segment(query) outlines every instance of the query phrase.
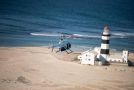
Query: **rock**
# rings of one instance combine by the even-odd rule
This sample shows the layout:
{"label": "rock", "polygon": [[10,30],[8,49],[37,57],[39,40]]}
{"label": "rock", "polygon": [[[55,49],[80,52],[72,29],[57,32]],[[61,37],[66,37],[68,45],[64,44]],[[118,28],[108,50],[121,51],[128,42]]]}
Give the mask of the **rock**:
{"label": "rock", "polygon": [[30,84],[30,80],[27,79],[23,76],[19,76],[16,81],[17,81],[24,84]]}

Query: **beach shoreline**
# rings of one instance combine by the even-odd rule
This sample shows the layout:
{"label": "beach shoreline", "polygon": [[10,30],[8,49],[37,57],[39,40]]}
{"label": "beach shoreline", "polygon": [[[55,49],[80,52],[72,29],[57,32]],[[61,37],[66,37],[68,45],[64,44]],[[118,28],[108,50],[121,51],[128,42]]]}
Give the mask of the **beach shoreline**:
{"label": "beach shoreline", "polygon": [[[81,65],[79,61],[75,59],[80,54],[75,52],[68,54],[65,52],[58,52],[60,53],[51,52],[51,50],[46,47],[0,47],[0,90],[52,90],[102,90],[106,89],[111,90],[120,90],[118,89],[127,90],[132,90],[134,87],[134,68],[132,67],[128,67],[127,65],[123,66],[118,65],[104,66],[99,66]],[[134,54],[132,53],[131,52],[129,57],[132,61],[134,58]]]}

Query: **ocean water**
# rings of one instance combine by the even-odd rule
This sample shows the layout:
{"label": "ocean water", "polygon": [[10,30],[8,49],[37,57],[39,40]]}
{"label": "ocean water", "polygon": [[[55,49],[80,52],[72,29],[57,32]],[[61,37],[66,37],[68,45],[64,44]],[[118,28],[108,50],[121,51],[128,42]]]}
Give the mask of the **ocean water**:
{"label": "ocean water", "polygon": [[74,37],[68,38],[67,39],[72,45],[73,48],[78,49],[86,50],[87,49],[91,49],[95,47],[99,47],[101,44],[101,34],[105,25],[108,25],[110,29],[111,36],[110,41],[110,48],[120,50],[127,49],[131,51],[134,51],[134,7],[133,5],[134,1],[132,0],[0,0],[0,46],[48,46],[50,42],[55,42],[53,43],[57,44],[61,34],[68,35],[73,35],[79,37],[79,38]]}

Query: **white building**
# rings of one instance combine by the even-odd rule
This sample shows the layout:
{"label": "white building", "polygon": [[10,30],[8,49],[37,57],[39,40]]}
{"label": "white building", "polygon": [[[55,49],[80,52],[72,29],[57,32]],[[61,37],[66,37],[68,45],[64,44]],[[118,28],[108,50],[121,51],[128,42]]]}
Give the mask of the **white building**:
{"label": "white building", "polygon": [[127,50],[123,50],[123,52],[121,53],[116,53],[118,52],[112,53],[111,53],[107,59],[107,61],[112,62],[118,62],[123,63],[127,63],[128,57],[128,51]]}
{"label": "white building", "polygon": [[95,61],[97,57],[97,53],[93,51],[92,52],[88,51],[84,51],[86,52],[80,53],[82,54],[78,56],[79,61],[80,59],[81,64],[87,64],[94,65],[95,63]]}
{"label": "white building", "polygon": [[[81,64],[84,64],[95,65],[95,61],[97,61],[99,59],[100,55],[100,49],[101,48],[98,47],[94,48],[94,50],[90,51],[89,50],[82,53],[80,53],[82,54],[78,56],[79,61],[80,59]],[[110,52],[110,54],[108,55],[106,60],[109,62],[113,62],[117,63],[115,62],[122,63],[127,63],[128,57],[128,51],[127,50],[123,50],[122,54],[121,52]]]}

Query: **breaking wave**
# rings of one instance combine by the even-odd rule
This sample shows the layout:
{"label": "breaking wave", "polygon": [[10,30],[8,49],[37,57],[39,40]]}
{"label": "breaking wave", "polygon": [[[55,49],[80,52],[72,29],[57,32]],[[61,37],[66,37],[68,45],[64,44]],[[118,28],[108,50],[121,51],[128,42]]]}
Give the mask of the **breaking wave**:
{"label": "breaking wave", "polygon": [[37,36],[41,36],[54,37],[58,37],[63,36],[67,38],[100,38],[100,36],[91,35],[81,34],[69,34],[55,33],[29,33],[32,35]]}
{"label": "breaking wave", "polygon": [[31,35],[38,36],[49,36],[52,37],[50,36],[56,37],[54,36],[58,37],[56,36],[61,36],[61,34],[55,33],[30,33]]}
{"label": "breaking wave", "polygon": [[[31,35],[36,36],[43,36],[52,37],[56,37],[65,36],[67,38],[101,38],[101,35],[95,34],[97,35],[93,34],[95,35],[80,34],[69,34],[65,33],[67,34],[59,33],[43,33],[45,32],[41,33],[42,32],[38,33],[36,32],[34,33],[30,33]],[[111,36],[111,38],[125,38],[134,37],[134,33],[112,33]]]}
{"label": "breaking wave", "polygon": [[111,37],[116,38],[125,38],[134,37],[134,33],[113,33],[112,32]]}

